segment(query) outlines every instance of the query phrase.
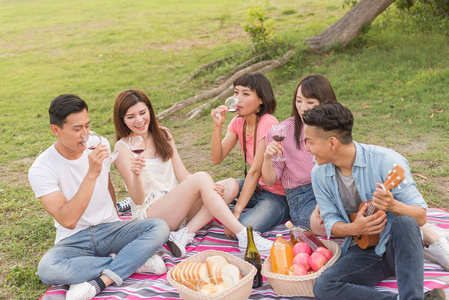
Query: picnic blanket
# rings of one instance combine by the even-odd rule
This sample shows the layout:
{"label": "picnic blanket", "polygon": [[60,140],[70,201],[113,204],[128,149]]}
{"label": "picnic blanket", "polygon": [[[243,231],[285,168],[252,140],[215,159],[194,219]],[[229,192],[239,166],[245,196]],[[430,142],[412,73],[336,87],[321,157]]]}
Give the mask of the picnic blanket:
{"label": "picnic blanket", "polygon": [[[166,278],[166,274],[160,276],[148,274],[133,274],[119,287],[113,285],[108,287],[93,299],[180,299],[177,290],[169,284]],[[237,241],[228,239],[224,233],[223,225],[215,219],[198,231],[195,237],[196,241],[187,247],[186,258],[206,250],[218,250],[226,252],[243,259],[244,253],[239,252]],[[449,298],[449,273],[437,264],[424,260],[424,283],[425,291],[440,287],[444,287],[448,300]],[[249,299],[312,299],[310,298],[294,296],[290,297],[282,296],[278,296],[273,290],[264,277],[264,284],[259,288],[253,290]],[[427,214],[428,222],[436,225],[442,228],[449,230],[449,212],[436,208],[429,208]],[[68,285],[52,286],[41,298],[43,300],[64,300]],[[157,251],[157,252],[163,259],[168,269],[170,269],[183,260],[172,256],[166,244]],[[279,225],[261,235],[273,241],[280,232],[287,239],[289,235],[289,230],[283,225]],[[387,291],[397,293],[397,283],[395,277],[390,277],[379,283],[376,288],[383,291]],[[333,240],[340,244],[342,240]],[[263,261],[267,256],[262,256]]]}

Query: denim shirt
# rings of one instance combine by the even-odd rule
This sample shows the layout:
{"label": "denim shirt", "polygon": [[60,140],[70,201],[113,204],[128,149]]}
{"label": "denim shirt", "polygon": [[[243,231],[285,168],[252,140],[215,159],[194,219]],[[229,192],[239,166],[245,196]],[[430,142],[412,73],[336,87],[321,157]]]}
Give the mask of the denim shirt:
{"label": "denim shirt", "polygon": [[[383,183],[389,172],[397,164],[404,169],[406,178],[405,179],[406,183],[402,182],[399,187],[391,189],[394,199],[409,205],[417,205],[427,210],[427,205],[421,194],[417,189],[409,168],[408,161],[401,155],[393,150],[378,146],[361,144],[354,141],[356,152],[355,160],[352,169],[352,173],[357,190],[363,202],[372,200],[373,193],[377,188],[376,183]],[[340,195],[336,178],[335,164],[315,165],[312,171],[312,185],[325,227],[328,238],[331,236],[331,229],[335,223],[341,221],[350,223],[349,217],[345,211]],[[387,218],[387,225],[380,235],[380,240],[375,249],[376,254],[381,256],[385,251],[392,221],[396,216],[390,212],[386,212]],[[342,256],[346,253],[352,238],[353,237],[346,237],[342,245]]]}

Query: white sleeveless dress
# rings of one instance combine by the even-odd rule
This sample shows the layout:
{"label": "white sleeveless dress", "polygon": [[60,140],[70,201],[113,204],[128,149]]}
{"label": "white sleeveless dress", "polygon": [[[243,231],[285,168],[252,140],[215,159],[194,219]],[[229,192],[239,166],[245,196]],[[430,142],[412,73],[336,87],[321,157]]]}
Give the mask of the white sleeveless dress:
{"label": "white sleeveless dress", "polygon": [[[153,159],[147,159],[144,167],[141,172],[143,183],[145,190],[145,202],[141,205],[137,205],[131,200],[131,211],[133,220],[140,220],[146,218],[146,212],[149,207],[178,185],[171,158],[164,163],[160,157]],[[130,151],[129,144],[121,139],[117,143],[124,144],[134,157],[138,156]]]}

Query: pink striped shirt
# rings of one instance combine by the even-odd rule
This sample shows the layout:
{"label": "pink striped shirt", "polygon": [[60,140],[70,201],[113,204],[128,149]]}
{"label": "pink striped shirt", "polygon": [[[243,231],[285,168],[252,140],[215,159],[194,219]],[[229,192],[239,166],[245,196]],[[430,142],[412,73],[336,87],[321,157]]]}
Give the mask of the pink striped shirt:
{"label": "pink striped shirt", "polygon": [[[313,165],[312,155],[306,151],[303,126],[300,138],[300,149],[296,148],[296,143],[294,135],[294,126],[295,124],[294,117],[290,117],[282,122],[287,128],[287,135],[282,143],[283,149],[283,156],[287,159],[284,161],[273,161],[273,166],[277,176],[277,180],[281,179],[283,187],[286,189],[293,189],[297,187],[311,183],[311,172]],[[273,141],[270,132],[268,132],[266,138],[266,145]]]}

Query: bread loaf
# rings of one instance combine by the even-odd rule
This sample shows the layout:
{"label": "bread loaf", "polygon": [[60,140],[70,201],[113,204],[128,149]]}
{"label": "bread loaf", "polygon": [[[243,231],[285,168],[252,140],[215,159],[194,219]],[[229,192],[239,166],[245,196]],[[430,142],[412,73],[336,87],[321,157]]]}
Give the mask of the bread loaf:
{"label": "bread loaf", "polygon": [[227,264],[221,268],[221,271],[222,277],[225,282],[229,282],[231,284],[239,281],[242,277],[240,273],[240,270],[235,265],[231,264]]}
{"label": "bread loaf", "polygon": [[176,281],[182,284],[191,289],[196,291],[197,289],[198,282],[202,279],[209,283],[210,283],[209,274],[205,263],[199,263],[185,262],[177,265],[173,270],[171,274],[172,278]]}
{"label": "bread loaf", "polygon": [[213,284],[219,284],[224,281],[223,280],[221,274],[221,268],[225,265],[229,264],[227,260],[223,257],[218,255],[217,256],[213,256],[207,257],[206,262],[207,268]]}
{"label": "bread loaf", "polygon": [[179,283],[193,290],[197,291],[199,283],[201,279],[201,287],[200,292],[207,294],[211,294],[216,293],[226,288],[239,281],[242,277],[239,270],[235,265],[230,264],[223,256],[218,255],[207,257],[205,263],[182,262],[175,266],[171,273],[172,278]]}

